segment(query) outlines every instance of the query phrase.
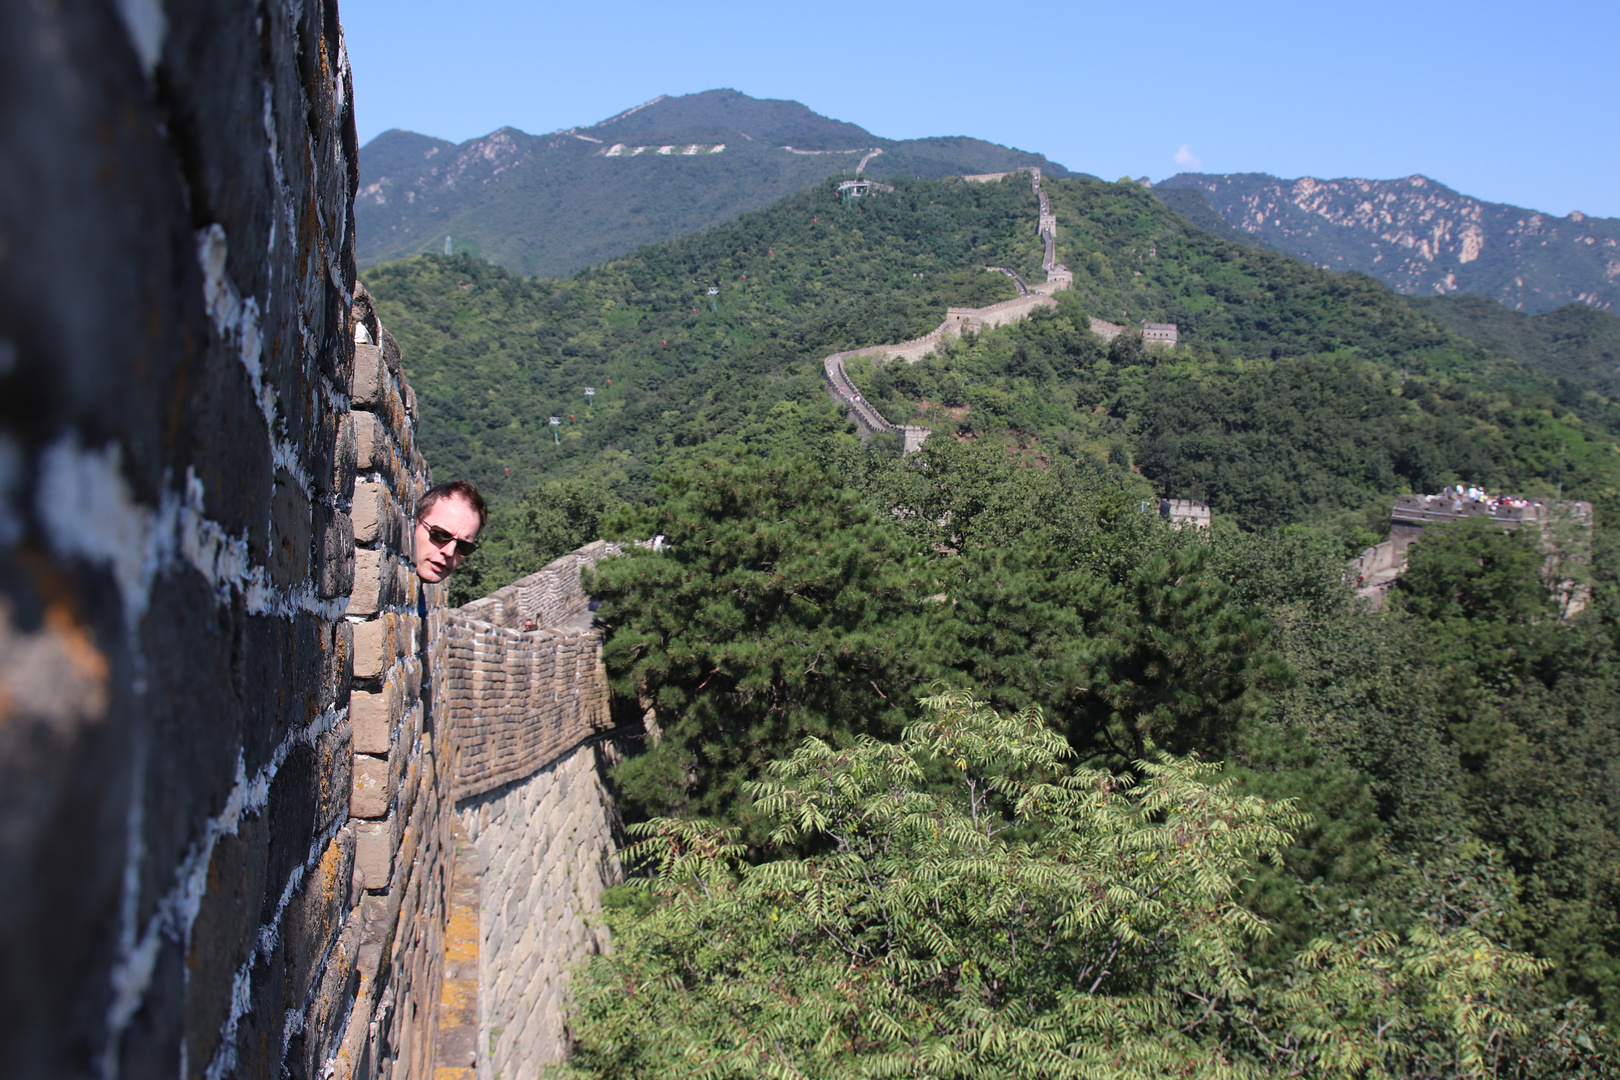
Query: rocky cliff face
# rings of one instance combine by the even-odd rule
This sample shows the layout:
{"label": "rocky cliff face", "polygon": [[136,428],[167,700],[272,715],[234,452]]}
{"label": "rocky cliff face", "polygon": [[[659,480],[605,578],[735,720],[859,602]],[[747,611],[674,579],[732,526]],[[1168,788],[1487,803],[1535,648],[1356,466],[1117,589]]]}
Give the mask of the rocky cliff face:
{"label": "rocky cliff face", "polygon": [[1222,220],[1249,237],[1327,269],[1368,273],[1404,293],[1418,294],[1470,293],[1492,297],[1518,310],[1540,313],[1574,302],[1612,311],[1620,302],[1620,220],[1592,217],[1576,212],[1561,218],[1514,206],[1479,201],[1419,174],[1399,180],[1284,180],[1264,174],[1180,174],[1161,183],[1159,188],[1199,190]]}

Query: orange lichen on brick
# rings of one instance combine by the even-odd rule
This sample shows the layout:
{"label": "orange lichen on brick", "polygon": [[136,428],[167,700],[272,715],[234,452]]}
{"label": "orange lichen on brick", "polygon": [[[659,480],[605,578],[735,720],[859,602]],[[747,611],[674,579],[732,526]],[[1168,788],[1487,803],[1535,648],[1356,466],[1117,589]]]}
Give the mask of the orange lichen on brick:
{"label": "orange lichen on brick", "polygon": [[476,962],[478,957],[478,912],[473,908],[457,904],[451,907],[450,916],[445,935],[445,959],[451,963]]}
{"label": "orange lichen on brick", "polygon": [[466,1023],[477,1024],[477,984],[475,979],[445,979],[439,1003],[441,1028]]}

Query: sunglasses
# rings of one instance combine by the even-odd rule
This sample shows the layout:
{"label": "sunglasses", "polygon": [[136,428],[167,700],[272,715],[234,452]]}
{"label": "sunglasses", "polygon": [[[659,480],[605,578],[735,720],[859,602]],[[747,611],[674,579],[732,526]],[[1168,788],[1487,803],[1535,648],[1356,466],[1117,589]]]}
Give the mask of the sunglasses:
{"label": "sunglasses", "polygon": [[439,527],[428,524],[427,529],[430,542],[434,547],[442,549],[453,541],[455,545],[455,553],[463,557],[468,557],[476,551],[479,545],[476,541],[462,539]]}

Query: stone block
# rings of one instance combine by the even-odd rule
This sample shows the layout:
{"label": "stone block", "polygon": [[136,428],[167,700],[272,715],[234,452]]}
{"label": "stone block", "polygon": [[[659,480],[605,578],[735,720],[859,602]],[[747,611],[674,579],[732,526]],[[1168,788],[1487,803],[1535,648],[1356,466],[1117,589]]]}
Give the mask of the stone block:
{"label": "stone block", "polygon": [[385,326],[381,330],[381,337],[380,342],[382,357],[387,370],[392,373],[403,378],[401,366],[402,362],[402,355],[399,345],[389,330]]}
{"label": "stone block", "polygon": [[356,914],[360,927],[360,950],[359,967],[363,979],[374,983],[378,978],[384,959],[390,957],[399,927],[399,918],[406,890],[403,883],[396,878],[386,891],[366,896]]}
{"label": "stone block", "polygon": [[288,944],[287,980],[289,999],[302,1002],[306,997],[328,945],[338,933],[338,926],[347,908],[353,870],[354,842],[352,826],[337,831],[313,869],[289,901],[283,917],[282,936]]}
{"label": "stone block", "polygon": [[351,914],[319,975],[318,982],[306,1016],[302,1036],[301,1068],[294,1070],[294,1075],[320,1076],[325,1048],[340,1040],[344,1022],[366,1024],[365,1014],[356,998],[357,986],[357,962],[361,935],[359,921]]}
{"label": "stone block", "polygon": [[398,650],[394,640],[392,616],[384,616],[353,625],[353,672],[356,679],[377,680],[382,678],[392,666]]}
{"label": "stone block", "polygon": [[320,794],[320,781],[318,759],[315,749],[306,743],[295,742],[278,769],[270,785],[265,813],[269,838],[264,902],[260,914],[261,922],[273,921],[282,891],[295,869],[301,867],[310,853],[314,841]]}
{"label": "stone block", "polygon": [[288,587],[301,582],[308,576],[312,535],[311,509],[308,498],[294,477],[285,470],[278,470],[271,502],[271,540],[269,556],[270,578],[275,586]]}
{"label": "stone block", "polygon": [[359,473],[378,472],[387,478],[393,476],[394,450],[391,437],[383,421],[374,413],[357,411],[351,414],[356,444],[356,468]]}
{"label": "stone block", "polygon": [[401,698],[401,680],[396,677],[386,680],[381,690],[376,692],[357,691],[352,694],[350,710],[354,748],[357,753],[372,754],[388,754],[393,741],[393,733],[404,710]]}
{"label": "stone block", "polygon": [[393,797],[392,773],[389,758],[355,753],[353,761],[353,779],[349,810],[356,818],[371,819],[381,819],[387,816]]}
{"label": "stone block", "polygon": [[395,846],[392,820],[359,822],[355,824],[355,852],[354,871],[363,888],[371,893],[388,888],[393,875],[393,858]]}
{"label": "stone block", "polygon": [[321,833],[350,814],[353,764],[349,723],[345,720],[322,734],[316,741],[315,751],[319,782],[316,812],[315,831]]}
{"label": "stone block", "polygon": [[396,658],[417,653],[422,627],[422,620],[413,609],[396,615],[388,616],[397,628],[394,636],[395,654]]}
{"label": "stone block", "polygon": [[266,821],[257,814],[243,821],[235,835],[223,835],[215,846],[198,912],[192,926],[186,965],[190,973],[191,992],[187,994],[185,1023],[188,1060],[208,1063],[217,1048],[220,1028],[228,1012],[236,969],[247,959],[256,936],[263,900],[265,867],[268,845]]}
{"label": "stone block", "polygon": [[378,345],[357,343],[354,347],[354,365],[350,392],[351,402],[354,406],[362,408],[374,407],[383,402],[389,377],[382,350]]}
{"label": "stone block", "polygon": [[339,707],[350,698],[353,673],[353,624],[341,619],[330,624],[329,630],[324,628],[321,637],[323,646],[322,681],[322,708]]}
{"label": "stone block", "polygon": [[396,550],[402,550],[402,516],[387,486],[375,481],[356,482],[351,514],[357,544],[371,545],[378,544]]}
{"label": "stone block", "polygon": [[383,604],[382,577],[388,560],[384,551],[370,548],[360,548],[354,552],[352,589],[348,609],[349,615],[368,616],[376,614]]}
{"label": "stone block", "polygon": [[336,431],[336,444],[333,450],[332,459],[333,476],[331,482],[331,490],[340,499],[351,498],[354,489],[357,465],[357,449],[355,428],[351,413],[344,413],[338,419]]}
{"label": "stone block", "polygon": [[349,594],[353,584],[355,548],[352,524],[347,514],[333,507],[322,505],[316,510],[319,560],[317,593],[320,597],[330,599]]}

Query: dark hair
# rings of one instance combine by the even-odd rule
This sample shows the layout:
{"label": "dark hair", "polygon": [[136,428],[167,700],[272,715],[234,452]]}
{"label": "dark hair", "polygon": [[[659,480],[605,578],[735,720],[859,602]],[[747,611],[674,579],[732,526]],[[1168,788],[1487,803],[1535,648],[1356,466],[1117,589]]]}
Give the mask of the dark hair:
{"label": "dark hair", "polygon": [[487,505],[475,486],[471,482],[464,480],[453,480],[434,485],[425,492],[418,503],[414,519],[419,523],[426,515],[442,498],[459,498],[465,500],[478,513],[481,531],[487,522]]}

